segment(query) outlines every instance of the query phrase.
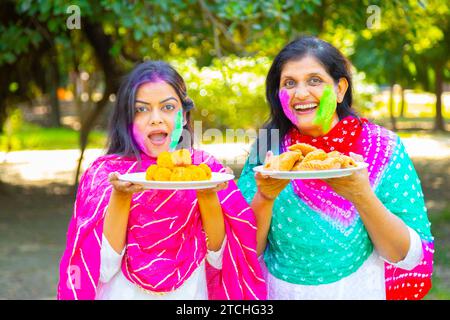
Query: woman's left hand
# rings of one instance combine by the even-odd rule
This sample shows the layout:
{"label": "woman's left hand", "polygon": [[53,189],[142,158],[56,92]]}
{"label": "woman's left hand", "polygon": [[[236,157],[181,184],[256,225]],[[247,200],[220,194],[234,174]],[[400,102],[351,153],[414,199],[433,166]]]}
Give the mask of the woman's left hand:
{"label": "woman's left hand", "polygon": [[[351,202],[355,202],[355,201],[360,200],[365,196],[370,194],[373,192],[370,185],[368,173],[367,169],[362,169],[364,170],[359,170],[348,176],[336,178],[324,179],[324,181],[331,186],[334,191],[338,194]],[[363,158],[359,155],[354,153],[350,153],[350,156],[356,161],[363,161]]]}

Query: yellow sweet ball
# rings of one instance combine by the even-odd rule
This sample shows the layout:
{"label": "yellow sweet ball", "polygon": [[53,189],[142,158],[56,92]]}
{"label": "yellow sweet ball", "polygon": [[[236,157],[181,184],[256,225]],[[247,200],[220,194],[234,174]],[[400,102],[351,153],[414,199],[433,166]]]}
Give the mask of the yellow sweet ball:
{"label": "yellow sweet ball", "polygon": [[207,179],[211,179],[212,173],[212,172],[209,166],[203,163],[201,163],[201,164],[197,166],[202,169],[206,174]]}
{"label": "yellow sweet ball", "polygon": [[150,166],[149,166],[146,171],[146,180],[154,180],[155,173],[158,168],[159,167],[155,164],[154,164]]}
{"label": "yellow sweet ball", "polygon": [[157,164],[159,167],[171,169],[175,166],[173,161],[171,153],[167,151],[164,151],[160,153],[157,158]]}
{"label": "yellow sweet ball", "polygon": [[192,164],[191,154],[190,154],[189,150],[185,149],[181,149],[173,152],[172,153],[172,162],[173,162],[175,166],[188,166]]}
{"label": "yellow sweet ball", "polygon": [[170,180],[172,174],[172,170],[169,169],[164,167],[158,167],[155,172],[154,176],[154,180],[159,181],[170,181]]}

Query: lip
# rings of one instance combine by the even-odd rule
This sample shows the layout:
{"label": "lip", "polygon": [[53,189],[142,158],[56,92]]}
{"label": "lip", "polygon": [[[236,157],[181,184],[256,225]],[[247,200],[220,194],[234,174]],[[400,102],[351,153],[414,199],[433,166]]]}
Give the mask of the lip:
{"label": "lip", "polygon": [[[165,144],[169,136],[167,132],[164,130],[154,130],[150,132],[149,132],[147,136],[148,140],[154,145],[160,146]],[[156,141],[151,139],[150,136],[154,134],[160,134],[158,133],[165,134],[166,134],[166,137],[159,141]]]}
{"label": "lip", "polygon": [[[317,102],[313,101],[306,101],[304,102],[297,102],[292,104],[292,109],[295,114],[302,115],[313,113],[315,112],[319,105]],[[300,105],[310,105],[308,104],[313,104],[317,105],[313,108],[304,110],[297,110],[296,111],[295,106]]]}

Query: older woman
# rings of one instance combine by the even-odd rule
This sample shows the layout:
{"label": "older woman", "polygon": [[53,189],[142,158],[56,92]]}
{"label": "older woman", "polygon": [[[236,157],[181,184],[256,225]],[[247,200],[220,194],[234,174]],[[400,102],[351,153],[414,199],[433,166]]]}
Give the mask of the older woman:
{"label": "older woman", "polygon": [[[257,219],[258,254],[262,254],[267,270],[268,299],[418,299],[423,297],[431,286],[433,239],[419,179],[400,139],[392,132],[357,116],[352,109],[352,84],[348,62],[335,47],[315,37],[303,37],[289,43],[275,58],[267,76],[266,94],[271,110],[271,118],[265,126],[269,133],[269,139],[258,139],[242,172],[238,185],[254,211]],[[261,150],[270,150],[276,154],[286,151],[288,146],[300,142],[307,143],[329,152],[335,150],[354,157],[361,156],[369,166],[346,177],[320,180],[280,180],[254,173],[252,169],[263,162]],[[334,104],[325,111],[324,91],[328,86],[335,97]],[[317,117],[328,112],[330,117]]]}

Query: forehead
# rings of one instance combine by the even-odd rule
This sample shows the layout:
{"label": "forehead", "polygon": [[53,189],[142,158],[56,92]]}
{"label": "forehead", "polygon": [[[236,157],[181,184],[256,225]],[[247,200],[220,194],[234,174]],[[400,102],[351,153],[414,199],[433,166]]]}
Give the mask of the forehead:
{"label": "forehead", "polygon": [[178,100],[179,98],[174,88],[170,85],[163,81],[159,81],[157,82],[148,82],[143,84],[138,87],[136,94],[136,100],[142,100],[148,102],[160,101],[171,96]]}
{"label": "forehead", "polygon": [[323,65],[315,58],[311,56],[306,56],[297,60],[291,60],[285,63],[282,69],[281,74],[281,78],[286,77],[291,77],[295,78],[298,77],[307,76],[314,73],[330,77]]}

